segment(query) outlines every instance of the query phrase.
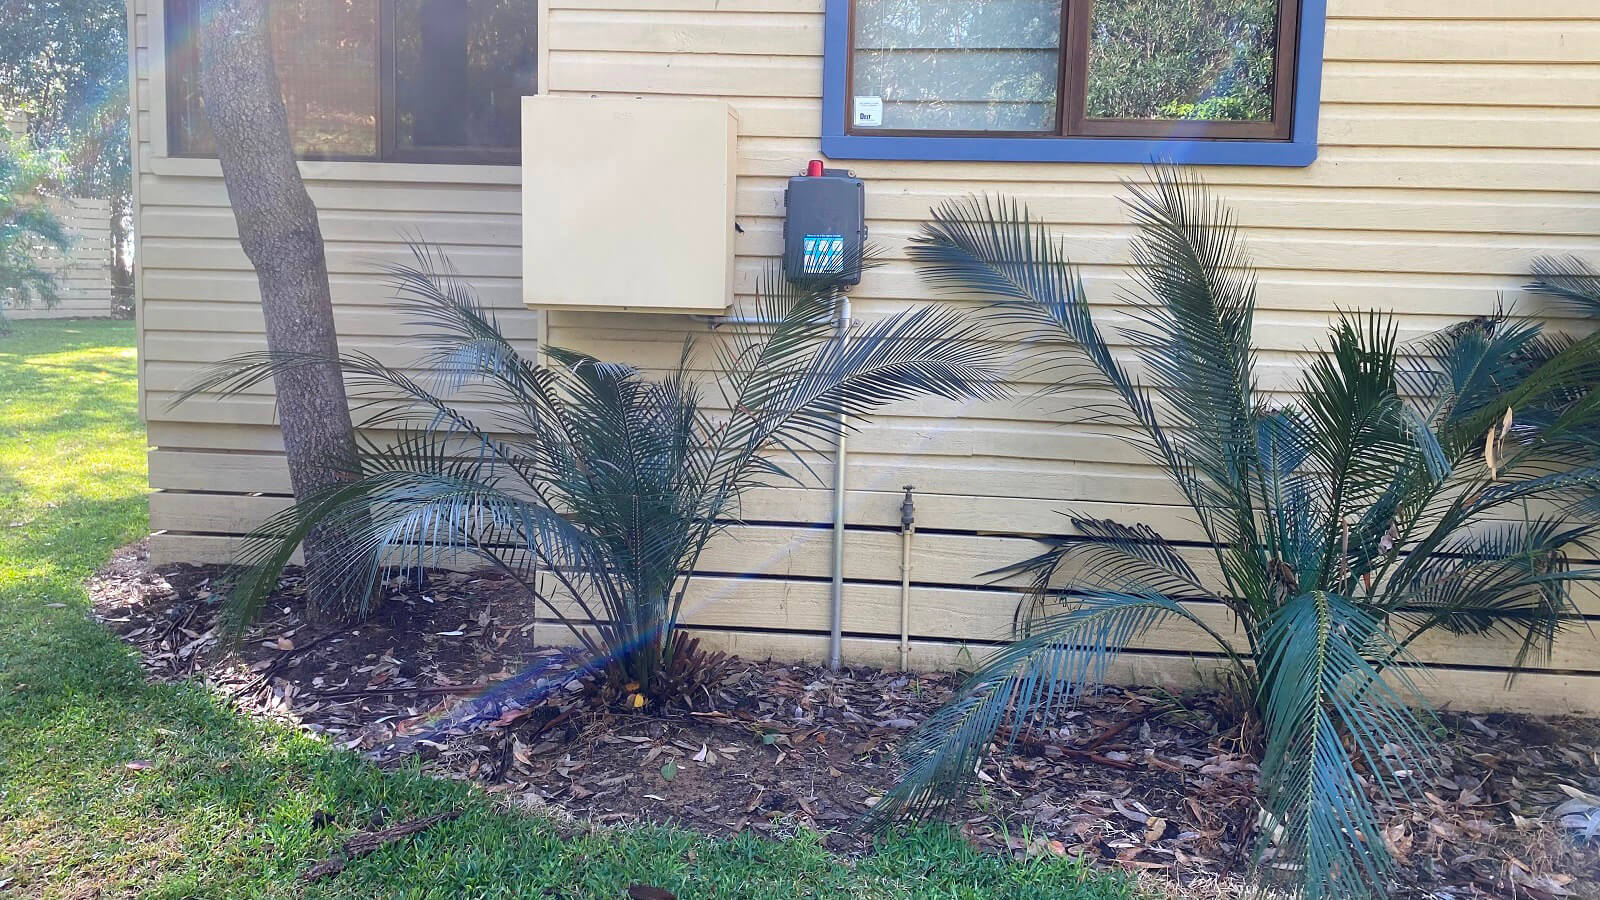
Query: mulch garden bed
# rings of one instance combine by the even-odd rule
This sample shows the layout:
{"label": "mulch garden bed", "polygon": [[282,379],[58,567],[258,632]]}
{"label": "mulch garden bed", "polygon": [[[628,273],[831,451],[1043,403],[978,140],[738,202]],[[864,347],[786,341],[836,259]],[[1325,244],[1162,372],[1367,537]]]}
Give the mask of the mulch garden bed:
{"label": "mulch garden bed", "polygon": [[[290,573],[239,646],[219,640],[218,567],[151,567],[138,545],[125,549],[89,583],[96,618],[137,649],[152,680],[199,679],[250,714],[280,719],[387,765],[416,757],[437,776],[475,780],[513,805],[540,810],[577,829],[640,822],[673,823],[711,834],[816,829],[841,853],[860,853],[871,841],[851,827],[897,775],[896,743],[951,696],[956,676],[734,659],[721,660],[690,700],[643,710],[574,672],[574,654],[557,646],[556,625],[536,626],[531,601],[496,578],[437,572],[421,583],[393,581],[375,618],[357,628],[329,632],[304,623],[296,575]],[[1218,696],[1120,687],[1097,694],[983,766],[981,791],[958,809],[958,827],[979,846],[1016,855],[1073,854],[1156,874],[1187,897],[1231,893],[1238,887],[1258,815],[1255,766],[1228,705]],[[1409,897],[1600,896],[1600,837],[1584,838],[1561,825],[1561,816],[1600,793],[1600,721],[1447,714],[1441,774],[1419,788],[1417,800],[1389,811],[1387,831]]]}

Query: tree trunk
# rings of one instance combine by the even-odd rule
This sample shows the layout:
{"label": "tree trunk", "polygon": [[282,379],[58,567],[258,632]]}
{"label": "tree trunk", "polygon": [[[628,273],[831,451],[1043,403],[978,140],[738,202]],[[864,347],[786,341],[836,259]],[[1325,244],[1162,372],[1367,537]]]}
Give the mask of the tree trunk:
{"label": "tree trunk", "polygon": [[[344,385],[336,361],[338,350],[323,241],[317,215],[295,162],[282,94],[269,51],[267,21],[268,0],[202,0],[199,21],[201,93],[244,251],[257,272],[269,351],[327,357],[327,366],[299,367],[276,378],[277,401],[293,491],[301,499],[349,477],[356,467],[357,451]],[[350,544],[346,535],[325,526],[312,532],[304,544],[308,614],[325,622],[351,621],[368,607],[366,595],[342,593],[337,572]]]}
{"label": "tree trunk", "polygon": [[110,262],[111,286],[110,315],[114,318],[131,318],[134,311],[134,293],[131,263],[128,252],[130,239],[129,228],[131,222],[129,206],[130,197],[125,191],[114,191],[110,199],[109,229],[111,244]]}
{"label": "tree trunk", "polygon": [[469,143],[466,128],[468,107],[460,98],[471,95],[468,86],[468,19],[458,0],[423,0],[419,15],[421,71],[417,86],[418,102],[414,120],[413,139],[417,146],[461,146]]}

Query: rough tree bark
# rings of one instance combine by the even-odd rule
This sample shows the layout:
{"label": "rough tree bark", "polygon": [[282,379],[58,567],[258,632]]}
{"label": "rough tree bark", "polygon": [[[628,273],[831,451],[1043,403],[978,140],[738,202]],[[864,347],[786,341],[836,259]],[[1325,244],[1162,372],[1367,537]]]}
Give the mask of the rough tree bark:
{"label": "rough tree bark", "polygon": [[126,192],[118,191],[112,195],[109,222],[111,245],[111,271],[112,293],[110,313],[114,317],[132,317],[134,300],[131,261],[128,254],[130,238],[129,232],[130,218],[129,202],[130,198]]}
{"label": "rough tree bark", "polygon": [[[338,349],[324,247],[317,211],[305,188],[295,160],[281,90],[269,50],[267,26],[268,0],[202,0],[200,7],[200,85],[206,116],[215,138],[224,179],[244,251],[257,272],[269,351],[326,356],[329,365],[297,368],[276,378],[277,401],[293,491],[301,499],[348,476],[354,469],[357,451],[343,380],[335,363]],[[351,621],[365,608],[364,597],[342,596],[334,572],[348,545],[345,535],[326,527],[313,531],[303,545],[309,613],[325,622]]]}

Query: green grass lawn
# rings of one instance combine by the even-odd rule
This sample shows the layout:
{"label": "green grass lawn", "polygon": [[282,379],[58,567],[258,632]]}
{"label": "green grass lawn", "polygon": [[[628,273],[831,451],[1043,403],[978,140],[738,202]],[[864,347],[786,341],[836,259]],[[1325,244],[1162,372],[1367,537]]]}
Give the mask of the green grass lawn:
{"label": "green grass lawn", "polygon": [[[715,841],[671,829],[633,829],[565,839],[540,818],[507,813],[471,786],[385,772],[288,730],[247,720],[198,687],[147,685],[128,649],[86,618],[87,598],[80,583],[118,547],[145,531],[145,434],[136,414],[133,328],[125,322],[22,322],[0,342],[0,896],[137,895],[159,897],[346,896],[355,897],[620,897],[632,882],[655,884],[689,897],[1130,897],[1128,882],[1057,858],[1015,864],[975,852],[943,830],[897,833],[872,856],[852,863],[832,857],[811,834],[778,844],[755,838]],[[352,863],[342,875],[308,886],[298,875],[309,863],[329,855],[381,806],[397,821],[460,808],[462,817]],[[333,814],[334,824],[317,830],[308,823],[319,810]],[[126,766],[135,760],[152,764],[139,772]]]}

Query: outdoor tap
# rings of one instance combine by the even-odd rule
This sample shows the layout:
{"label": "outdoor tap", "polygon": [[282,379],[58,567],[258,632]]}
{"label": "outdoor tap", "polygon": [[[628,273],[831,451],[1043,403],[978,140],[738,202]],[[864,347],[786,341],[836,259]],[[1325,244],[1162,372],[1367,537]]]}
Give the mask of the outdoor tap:
{"label": "outdoor tap", "polygon": [[903,531],[912,529],[915,522],[915,515],[913,495],[915,485],[904,485],[903,489],[905,494],[901,507],[901,522]]}

